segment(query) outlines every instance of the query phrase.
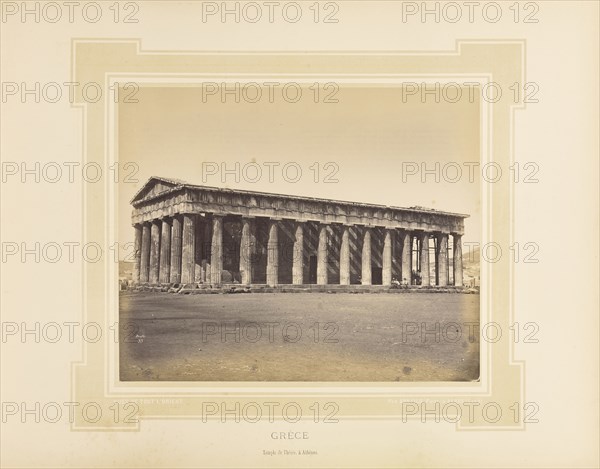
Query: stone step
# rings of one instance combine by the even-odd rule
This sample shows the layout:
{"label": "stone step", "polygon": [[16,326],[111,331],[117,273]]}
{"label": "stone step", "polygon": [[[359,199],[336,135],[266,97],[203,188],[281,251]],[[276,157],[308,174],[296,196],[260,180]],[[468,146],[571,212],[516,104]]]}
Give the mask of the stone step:
{"label": "stone step", "polygon": [[293,285],[289,284],[273,286],[262,284],[243,285],[239,284],[224,284],[214,287],[207,284],[163,284],[159,285],[141,284],[128,287],[129,290],[151,292],[163,292],[183,294],[208,294],[231,293],[290,293],[315,292],[338,293],[469,293],[474,294],[479,293],[479,289],[451,286],[424,286],[394,287],[379,285],[317,285],[313,284]]}

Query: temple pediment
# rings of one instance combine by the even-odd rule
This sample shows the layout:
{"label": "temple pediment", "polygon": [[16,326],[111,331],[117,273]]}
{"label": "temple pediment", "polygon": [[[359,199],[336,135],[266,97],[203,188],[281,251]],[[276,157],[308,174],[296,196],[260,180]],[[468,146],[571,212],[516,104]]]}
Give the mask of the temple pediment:
{"label": "temple pediment", "polygon": [[181,189],[185,182],[172,179],[157,177],[151,177],[140,189],[134,196],[131,201],[131,204],[135,206],[140,203],[154,199],[159,196],[165,194]]}

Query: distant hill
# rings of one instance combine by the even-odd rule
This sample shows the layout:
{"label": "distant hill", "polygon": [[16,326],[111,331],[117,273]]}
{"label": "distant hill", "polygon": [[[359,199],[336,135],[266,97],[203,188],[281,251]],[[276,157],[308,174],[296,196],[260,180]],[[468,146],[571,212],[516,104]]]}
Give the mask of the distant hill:
{"label": "distant hill", "polygon": [[481,255],[480,248],[478,247],[476,248],[472,248],[466,251],[465,251],[463,247],[463,279],[465,285],[469,284],[472,279],[475,279],[475,285],[479,286],[480,270],[480,259]]}

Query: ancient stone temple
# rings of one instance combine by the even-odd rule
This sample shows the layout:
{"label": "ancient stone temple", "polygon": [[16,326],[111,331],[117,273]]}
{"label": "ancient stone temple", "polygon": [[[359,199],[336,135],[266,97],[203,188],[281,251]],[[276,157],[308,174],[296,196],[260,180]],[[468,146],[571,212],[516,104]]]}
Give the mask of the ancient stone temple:
{"label": "ancient stone temple", "polygon": [[461,240],[467,215],[443,212],[419,207],[407,208],[200,186],[154,176],[134,195],[132,221],[135,232],[134,244],[135,258],[133,282],[153,285],[176,284],[219,285],[226,284],[259,285],[379,285],[462,286],[462,257]]}

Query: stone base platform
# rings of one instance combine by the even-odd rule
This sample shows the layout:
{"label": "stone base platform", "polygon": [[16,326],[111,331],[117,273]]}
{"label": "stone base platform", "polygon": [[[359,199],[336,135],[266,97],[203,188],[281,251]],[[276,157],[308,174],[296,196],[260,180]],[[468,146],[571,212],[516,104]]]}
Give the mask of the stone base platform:
{"label": "stone base platform", "polygon": [[159,285],[142,284],[129,286],[126,290],[144,292],[158,292],[184,294],[223,294],[246,293],[328,293],[332,294],[341,293],[359,294],[368,293],[390,293],[394,294],[409,293],[453,293],[478,294],[480,289],[474,288],[447,286],[410,286],[406,287],[398,286],[368,285],[317,285],[313,284],[295,285],[284,285],[270,286],[263,284],[244,285],[238,284],[223,284],[219,286],[214,286],[207,284],[165,284]]}

